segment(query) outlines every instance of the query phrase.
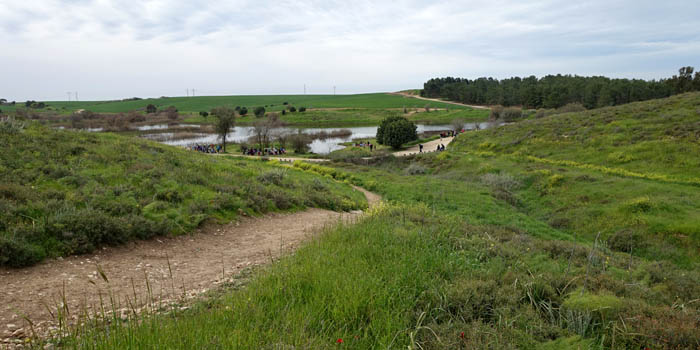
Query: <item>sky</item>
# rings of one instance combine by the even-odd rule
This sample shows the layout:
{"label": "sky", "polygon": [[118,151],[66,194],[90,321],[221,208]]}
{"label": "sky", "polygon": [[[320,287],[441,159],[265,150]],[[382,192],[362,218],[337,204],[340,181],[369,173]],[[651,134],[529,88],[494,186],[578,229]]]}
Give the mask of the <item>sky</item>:
{"label": "sky", "polygon": [[0,98],[17,101],[74,99],[76,91],[80,100],[98,100],[137,97],[185,96],[194,89],[196,95],[300,94],[305,91],[310,94],[332,94],[334,85],[338,94],[393,91],[422,87],[429,78],[448,76],[469,78],[569,74],[651,79],[670,77],[682,66],[700,67],[700,4],[697,0],[509,1],[496,0],[452,1],[368,1],[214,0],[210,1],[56,0],[0,0]]}

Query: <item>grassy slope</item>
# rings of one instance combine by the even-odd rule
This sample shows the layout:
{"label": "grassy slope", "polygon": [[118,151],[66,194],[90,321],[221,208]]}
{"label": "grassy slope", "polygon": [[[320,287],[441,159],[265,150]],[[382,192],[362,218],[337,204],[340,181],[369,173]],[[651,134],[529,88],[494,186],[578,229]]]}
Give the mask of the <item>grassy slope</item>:
{"label": "grassy slope", "polygon": [[[341,95],[257,95],[223,96],[171,97],[152,99],[146,99],[134,101],[79,101],[75,102],[55,101],[45,102],[60,111],[74,111],[80,109],[84,109],[100,113],[113,113],[126,112],[134,110],[143,110],[149,104],[153,104],[160,108],[164,108],[172,105],[182,112],[191,112],[208,111],[215,107],[222,106],[247,106],[252,114],[252,107],[268,105],[268,110],[282,110],[284,101],[296,107],[319,108],[384,108],[423,107],[427,105],[443,108],[460,109],[460,107],[438,102],[430,102],[401,96],[382,93],[371,93],[367,94]],[[12,111],[15,107],[7,106],[2,106],[2,110]]]}
{"label": "grassy slope", "polygon": [[[68,342],[69,346],[88,348],[337,348],[398,348],[587,349],[694,349],[700,346],[699,319],[700,272],[697,268],[698,250],[694,236],[698,186],[620,175],[595,168],[537,162],[504,151],[505,147],[527,146],[527,138],[511,143],[532,131],[556,134],[545,124],[558,125],[558,121],[543,120],[499,129],[462,134],[453,146],[457,150],[409,159],[388,160],[369,166],[341,165],[346,173],[321,166],[302,166],[308,171],[360,184],[398,203],[378,208],[356,225],[334,228],[293,255],[255,275],[247,288],[225,292],[218,298],[203,301],[190,310],[163,316],[144,316],[141,322],[112,323],[108,333],[94,327],[82,327]],[[687,232],[669,240],[653,230],[656,222],[687,225]],[[550,155],[580,162],[575,147],[550,148]],[[639,104],[607,110],[620,123],[632,117],[623,110],[639,108]],[[657,163],[638,164],[634,171],[663,170]],[[679,126],[673,120],[657,127],[660,135]],[[687,179],[694,175],[675,168],[674,176]],[[662,105],[679,102],[674,99],[644,102]],[[601,243],[592,243],[598,229],[604,231]],[[588,114],[566,116],[571,124]],[[680,106],[696,97],[690,94],[681,98]],[[619,133],[618,137],[635,139],[635,134]],[[625,252],[628,243],[633,244],[632,254]],[[691,147],[694,140],[679,140]],[[649,110],[650,118],[662,111]],[[622,228],[617,240],[611,238]]]}
{"label": "grassy slope", "polygon": [[295,171],[284,171],[264,163],[203,155],[139,139],[107,134],[59,131],[33,125],[19,134],[1,134],[0,147],[4,150],[0,157],[0,264],[15,266],[31,264],[45,257],[88,252],[102,244],[117,244],[131,239],[188,232],[208,218],[232,219],[241,213],[252,215],[273,210],[291,210],[314,206],[338,210],[358,209],[365,205],[364,197],[345,186]]}

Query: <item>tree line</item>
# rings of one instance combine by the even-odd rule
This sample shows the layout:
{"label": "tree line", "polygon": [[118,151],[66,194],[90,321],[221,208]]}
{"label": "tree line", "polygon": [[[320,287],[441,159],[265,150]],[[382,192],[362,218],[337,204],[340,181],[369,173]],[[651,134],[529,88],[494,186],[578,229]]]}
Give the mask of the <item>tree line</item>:
{"label": "tree line", "polygon": [[574,75],[548,75],[541,78],[530,76],[525,78],[515,77],[501,80],[483,77],[474,80],[450,77],[429,79],[425,84],[420,96],[435,98],[440,98],[468,104],[487,105],[520,106],[527,108],[558,108],[571,103],[579,103],[589,109],[665,97],[676,94],[692,91],[700,91],[700,72],[695,72],[692,66],[680,68],[679,73],[670,78],[658,80],[626,79],[615,79],[602,76],[585,77]]}

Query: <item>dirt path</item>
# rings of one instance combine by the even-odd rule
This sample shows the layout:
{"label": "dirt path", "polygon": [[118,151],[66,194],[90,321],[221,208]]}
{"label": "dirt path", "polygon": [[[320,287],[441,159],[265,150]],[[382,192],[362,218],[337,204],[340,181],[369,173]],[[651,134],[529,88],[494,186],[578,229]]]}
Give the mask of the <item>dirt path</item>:
{"label": "dirt path", "polygon": [[[326,226],[342,220],[354,220],[363,212],[340,213],[319,209],[310,209],[290,214],[271,214],[258,218],[244,218],[238,222],[222,225],[207,225],[190,235],[173,238],[159,238],[147,241],[133,242],[125,246],[104,249],[94,254],[47,261],[36,266],[20,269],[0,269],[0,346],[19,341],[30,333],[23,316],[27,317],[44,333],[53,327],[52,317],[49,311],[55,312],[64,295],[72,318],[76,319],[76,311],[85,310],[91,311],[109,291],[119,298],[123,313],[127,312],[127,298],[133,303],[136,294],[136,303],[142,305],[147,295],[147,279],[154,296],[171,301],[194,297],[228,280],[233,275],[248,267],[266,263],[291,251],[303,241]],[[371,206],[376,204],[381,197],[360,188],[355,188],[365,194]],[[101,278],[100,269],[104,272],[109,282]]]}
{"label": "dirt path", "polygon": [[407,93],[396,92],[394,93],[389,93],[391,94],[414,98],[429,101],[438,102],[455,105],[463,106],[472,108],[477,109],[486,109],[486,110],[490,109],[489,107],[476,105],[470,105],[456,102],[443,100],[439,99],[423,97],[418,95],[407,94]]}
{"label": "dirt path", "polygon": [[[443,137],[443,138],[423,143],[424,148],[423,149],[423,153],[433,152],[437,151],[437,146],[441,144],[447,146],[455,137]],[[419,145],[415,145],[408,149],[402,151],[394,152],[393,155],[397,157],[410,155],[419,153],[420,151]]]}

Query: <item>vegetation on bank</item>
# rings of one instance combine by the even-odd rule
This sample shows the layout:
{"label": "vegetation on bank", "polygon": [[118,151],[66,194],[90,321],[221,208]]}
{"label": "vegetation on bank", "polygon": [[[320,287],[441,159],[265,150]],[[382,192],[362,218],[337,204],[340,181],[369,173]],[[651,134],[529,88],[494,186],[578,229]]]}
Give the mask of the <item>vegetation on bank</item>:
{"label": "vegetation on bank", "polygon": [[364,197],[346,186],[292,170],[284,170],[259,162],[205,155],[143,140],[115,135],[54,130],[31,123],[10,120],[1,122],[0,187],[0,265],[15,266],[31,265],[45,258],[90,252],[99,246],[120,244],[133,239],[145,239],[158,235],[188,233],[206,219],[231,220],[240,215],[251,215],[278,210],[293,210],[309,207],[318,207],[341,211],[363,208],[366,204]]}
{"label": "vegetation on bank", "polygon": [[588,77],[565,75],[548,75],[539,79],[535,76],[510,78],[501,80],[490,78],[469,79],[448,77],[431,79],[425,83],[420,95],[430,97],[437,97],[469,104],[489,105],[522,106],[526,108],[558,108],[571,103],[578,103],[589,109],[624,104],[632,102],[667,97],[671,95],[700,90],[700,72],[694,73],[693,67],[684,67],[679,70],[679,74],[667,79],[647,81],[638,79],[612,79],[600,76]]}
{"label": "vegetation on bank", "polygon": [[[425,111],[425,109],[408,109],[405,114],[402,109],[349,108],[351,109],[323,110],[309,110],[302,112],[279,114],[279,120],[286,125],[305,127],[338,127],[379,125],[386,117],[402,116],[417,124],[448,124],[456,119],[462,119],[468,122],[485,121],[489,115],[489,110],[467,109],[449,109]],[[211,117],[191,116],[183,120],[188,123],[210,123],[214,121]],[[252,125],[259,119],[254,116],[248,115],[237,119],[238,125]]]}

